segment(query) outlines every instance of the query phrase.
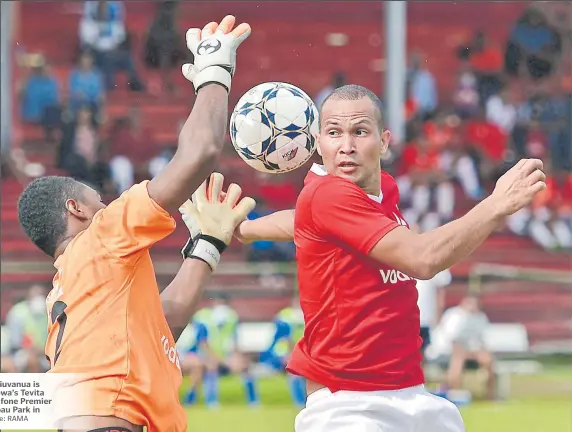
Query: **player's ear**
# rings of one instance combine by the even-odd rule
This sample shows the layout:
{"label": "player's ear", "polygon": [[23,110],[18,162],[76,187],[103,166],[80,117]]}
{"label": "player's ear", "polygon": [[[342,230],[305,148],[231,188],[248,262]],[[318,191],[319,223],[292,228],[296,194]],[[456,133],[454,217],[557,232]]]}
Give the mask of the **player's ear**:
{"label": "player's ear", "polygon": [[320,144],[320,134],[318,133],[316,133],[315,138],[316,142],[317,150],[319,156],[323,156],[322,155]]}
{"label": "player's ear", "polygon": [[382,155],[386,153],[390,142],[391,137],[391,133],[388,129],[384,129],[381,134],[381,153]]}
{"label": "player's ear", "polygon": [[81,220],[85,220],[89,219],[88,215],[83,211],[78,201],[77,201],[73,199],[68,199],[65,204],[67,212],[74,216],[75,217]]}

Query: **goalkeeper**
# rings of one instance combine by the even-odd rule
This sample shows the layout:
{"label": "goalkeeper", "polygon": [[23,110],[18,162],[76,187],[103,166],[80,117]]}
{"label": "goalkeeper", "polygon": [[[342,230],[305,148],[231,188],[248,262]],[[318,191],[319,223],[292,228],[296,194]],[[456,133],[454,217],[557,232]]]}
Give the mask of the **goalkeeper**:
{"label": "goalkeeper", "polygon": [[[62,177],[45,177],[33,181],[21,195],[18,206],[20,223],[29,239],[53,259],[57,270],[52,289],[47,299],[48,333],[45,353],[49,360],[52,372],[75,374],[78,378],[55,395],[52,405],[60,430],[93,431],[107,429],[131,432],[144,430],[181,432],[186,430],[187,415],[178,402],[178,390],[181,383],[180,362],[175,349],[175,341],[188,322],[205,282],[217,264],[221,253],[230,241],[233,229],[254,205],[250,198],[234,207],[240,196],[240,187],[229,187],[224,203],[219,202],[223,179],[221,175],[213,175],[208,190],[203,182],[212,171],[225,140],[229,92],[235,68],[236,49],[250,34],[250,26],[242,24],[233,29],[235,18],[227,15],[219,24],[209,23],[202,29],[192,29],[187,32],[187,45],[194,55],[195,65],[183,65],[183,73],[193,84],[197,93],[194,107],[180,134],[177,152],[167,167],[152,180],[135,185],[107,207],[96,191],[70,178]],[[198,217],[202,233],[189,242],[184,251],[185,259],[175,279],[160,295],[149,251],[150,247],[173,232],[176,223],[169,213],[175,212],[202,183],[196,194],[195,208],[212,218],[206,222]]]}

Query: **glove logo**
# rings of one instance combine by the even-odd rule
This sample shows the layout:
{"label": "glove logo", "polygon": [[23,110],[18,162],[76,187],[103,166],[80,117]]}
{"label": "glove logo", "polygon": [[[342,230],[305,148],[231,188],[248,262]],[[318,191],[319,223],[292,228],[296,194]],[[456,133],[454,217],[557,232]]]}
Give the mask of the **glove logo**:
{"label": "glove logo", "polygon": [[215,53],[217,51],[221,48],[221,43],[219,40],[215,39],[206,39],[199,44],[197,48],[197,55],[203,55]]}

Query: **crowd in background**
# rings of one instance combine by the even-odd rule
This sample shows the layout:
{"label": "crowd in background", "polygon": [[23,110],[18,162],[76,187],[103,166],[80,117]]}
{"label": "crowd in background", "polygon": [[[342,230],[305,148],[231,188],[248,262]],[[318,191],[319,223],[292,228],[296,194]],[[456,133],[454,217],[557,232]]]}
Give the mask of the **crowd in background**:
{"label": "crowd in background", "polygon": [[[548,187],[531,206],[509,219],[507,226],[514,234],[529,236],[546,249],[572,248],[571,108],[572,104],[572,38],[566,14],[532,4],[514,24],[507,41],[490,41],[482,31],[450,53],[460,60],[454,94],[446,101],[439,101],[436,80],[423,53],[415,49],[409,56],[406,105],[407,131],[405,143],[394,143],[390,157],[383,165],[397,177],[401,195],[401,205],[410,225],[417,225],[425,231],[453,219],[458,208],[465,209],[462,203],[480,200],[498,177],[521,157],[538,157],[544,159]],[[118,88],[116,76],[119,71],[127,75],[127,87],[133,92],[152,92],[141,80],[133,56],[141,55],[147,67],[161,70],[161,91],[174,92],[172,75],[187,56],[176,20],[176,1],[158,3],[156,15],[146,34],[142,52],[134,52],[125,25],[123,4],[119,1],[86,2],[78,30],[77,66],[70,72],[66,100],[49,70],[49,59],[33,56],[27,59],[31,73],[21,87],[22,117],[25,121],[44,125],[47,141],[57,144],[57,166],[73,176],[96,186],[107,194],[114,195],[121,193],[137,181],[154,176],[163,169],[174,153],[175,145],[159,147],[151,130],[141,121],[139,109],[135,105],[125,117],[108,119],[105,113],[106,95]],[[287,184],[278,176],[261,176],[260,204],[252,218],[295,204],[297,186]],[[258,242],[248,248],[248,258],[256,261],[293,259],[292,249],[268,242]],[[318,107],[333,89],[347,83],[343,71],[335,71],[329,84],[314,97]]]}
{"label": "crowd in background", "polygon": [[[507,41],[491,41],[482,31],[450,53],[461,61],[451,100],[439,100],[437,81],[422,51],[414,50],[409,57],[405,109],[407,128],[405,143],[393,143],[383,166],[397,178],[404,215],[409,224],[424,232],[452,220],[462,210],[483,198],[501,175],[521,157],[537,157],[544,160],[548,188],[527,208],[507,220],[507,229],[518,235],[529,236],[546,249],[572,249],[572,31],[568,23],[572,18],[532,4],[514,24]],[[142,56],[146,67],[161,70],[159,91],[176,92],[172,73],[178,73],[178,65],[188,60],[181,32],[176,23],[176,1],[158,2],[156,15],[147,32],[142,52],[134,52],[126,27],[122,1],[86,2],[78,30],[77,64],[69,74],[65,92],[50,71],[48,59],[38,55],[27,56],[22,63],[30,71],[19,90],[22,120],[43,126],[45,142],[57,148],[55,165],[77,179],[90,183],[109,196],[117,196],[138,181],[157,175],[173,156],[176,144],[158,147],[153,131],[142,121],[139,107],[133,105],[125,117],[107,118],[106,97],[122,86],[116,78],[119,72],[127,76],[127,91],[157,93],[156,83],[143,83],[133,56]],[[437,328],[438,344],[433,357],[450,356],[448,384],[458,385],[464,363],[469,357],[492,372],[492,358],[483,347],[483,335],[489,322],[475,299],[469,298],[443,315],[437,304],[438,291],[450,283],[450,275],[446,282],[428,281],[430,296],[424,307],[432,311],[425,325]],[[45,288],[37,285],[29,288],[26,298],[12,307],[2,328],[2,371],[44,371],[48,368],[42,351],[46,335]],[[255,173],[259,185],[255,196],[258,206],[248,217],[252,219],[295,205],[299,186],[285,181],[281,176]],[[294,244],[259,241],[244,248],[249,261],[292,261],[295,256]],[[285,357],[293,339],[293,327],[299,336],[300,325],[294,306],[281,312],[276,322],[277,336],[286,323],[290,326],[286,346],[276,338],[271,350],[279,346],[279,357]],[[348,83],[343,71],[333,71],[332,81],[313,98],[319,107],[332,90]],[[187,359],[199,343],[194,339],[180,349],[181,358]],[[245,375],[245,390],[250,401],[256,399],[251,377]],[[292,398],[298,405],[302,399],[299,382],[291,387]],[[260,282],[278,286],[280,279],[268,274]],[[186,397],[192,403],[198,382],[196,378]],[[197,371],[192,360],[185,364],[185,372],[191,375]],[[244,374],[246,370],[241,363],[231,371]],[[219,365],[207,364],[206,376]],[[215,312],[209,311],[208,320],[218,320]]]}

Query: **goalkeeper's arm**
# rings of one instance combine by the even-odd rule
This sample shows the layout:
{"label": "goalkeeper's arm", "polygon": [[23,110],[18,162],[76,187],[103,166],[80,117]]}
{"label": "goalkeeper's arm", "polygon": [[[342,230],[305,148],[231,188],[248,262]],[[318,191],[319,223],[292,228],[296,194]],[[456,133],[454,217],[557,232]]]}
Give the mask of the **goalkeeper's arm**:
{"label": "goalkeeper's arm", "polygon": [[205,287],[209,280],[212,273],[212,269],[206,262],[196,259],[185,259],[174,279],[161,294],[162,307],[168,324],[173,335],[175,342],[178,339],[197,309],[204,292]]}
{"label": "goalkeeper's arm", "polygon": [[[187,79],[193,82],[197,95],[192,111],[180,132],[177,151],[168,166],[148,184],[148,190],[150,197],[163,208],[171,213],[175,211],[188,199],[191,194],[212,171],[221,152],[225,141],[228,112],[228,94],[235,67],[236,50],[242,41],[248,37],[251,28],[246,24],[242,24],[233,30],[235,20],[234,16],[226,16],[219,25],[211,23],[201,30],[193,28],[187,32],[187,45],[194,55],[195,65],[187,64],[183,66],[183,73]],[[219,48],[213,51],[207,47],[217,44]]]}
{"label": "goalkeeper's arm", "polygon": [[266,216],[253,220],[244,220],[237,228],[235,232],[235,237],[243,243],[249,243],[262,240],[273,241],[293,241],[294,235],[294,217],[295,211],[291,209],[276,212]]}

